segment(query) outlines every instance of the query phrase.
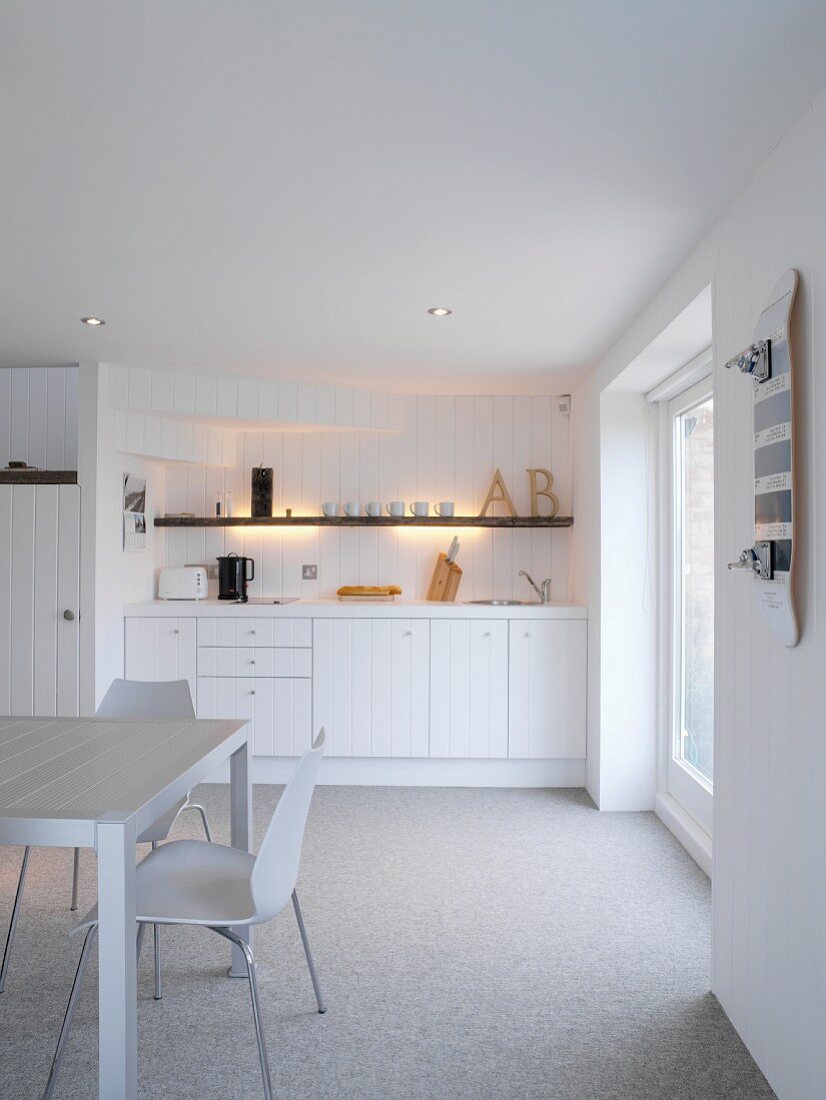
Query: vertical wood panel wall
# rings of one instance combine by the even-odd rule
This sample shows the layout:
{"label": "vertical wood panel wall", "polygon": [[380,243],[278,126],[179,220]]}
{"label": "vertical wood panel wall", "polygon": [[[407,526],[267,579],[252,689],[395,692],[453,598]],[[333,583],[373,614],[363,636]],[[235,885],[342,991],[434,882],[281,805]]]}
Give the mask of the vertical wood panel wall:
{"label": "vertical wood panel wall", "polygon": [[[321,501],[405,500],[454,500],[458,513],[478,513],[495,469],[500,468],[519,514],[531,514],[527,467],[550,468],[562,514],[570,512],[569,418],[559,411],[558,397],[463,397],[423,396],[404,399],[405,430],[398,432],[240,432],[235,468],[176,464],[166,468],[166,510],[213,514],[216,494],[231,488],[237,513],[249,513],[250,469],[258,463],[273,467],[276,511],[291,507],[298,513],[318,513]],[[342,584],[400,584],[407,598],[424,598],[438,551],[448,548],[450,533],[420,529],[308,529],[304,530],[170,529],[166,532],[168,565],[198,564],[232,551],[255,558],[257,575],[250,592],[254,595],[330,596]],[[568,598],[568,530],[461,530],[459,563],[465,571],[458,598],[532,598],[531,589],[517,573],[523,567],[538,580],[552,576],[554,598]],[[319,564],[318,582],[301,581],[301,563]]]}
{"label": "vertical wood panel wall", "polygon": [[20,368],[0,369],[0,467],[5,467],[10,460],[20,460],[37,467],[57,470],[77,468],[78,420],[78,367]]}

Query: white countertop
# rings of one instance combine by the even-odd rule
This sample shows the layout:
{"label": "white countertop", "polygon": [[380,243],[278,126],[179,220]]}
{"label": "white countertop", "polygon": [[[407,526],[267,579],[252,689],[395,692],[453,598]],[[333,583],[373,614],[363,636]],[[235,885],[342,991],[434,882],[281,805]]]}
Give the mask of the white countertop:
{"label": "white countertop", "polygon": [[568,601],[553,601],[545,606],[538,603],[511,606],[494,606],[455,602],[398,599],[392,602],[364,603],[343,602],[336,598],[324,599],[300,599],[294,602],[281,604],[251,602],[237,603],[210,598],[202,600],[154,600],[124,605],[125,617],[212,617],[357,618],[385,618],[389,617],[439,619],[443,618],[518,619],[587,619],[587,607]]}

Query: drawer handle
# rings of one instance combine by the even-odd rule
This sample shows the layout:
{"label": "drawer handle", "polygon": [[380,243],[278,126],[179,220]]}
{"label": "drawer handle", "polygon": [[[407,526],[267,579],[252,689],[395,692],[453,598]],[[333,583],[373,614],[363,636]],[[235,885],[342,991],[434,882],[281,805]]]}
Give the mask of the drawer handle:
{"label": "drawer handle", "polygon": [[491,636],[491,632],[489,631],[485,632],[484,632],[483,636],[487,638]]}
{"label": "drawer handle", "polygon": [[256,633],[254,629],[253,629],[248,632],[252,635],[256,635],[254,634]]}
{"label": "drawer handle", "polygon": [[254,689],[251,689],[249,693],[250,695],[254,695],[255,693]]}
{"label": "drawer handle", "polygon": [[404,632],[404,636],[407,637],[413,636],[412,635],[412,631],[409,630]]}
{"label": "drawer handle", "polygon": [[179,635],[179,630],[180,629],[177,628],[173,629],[173,634],[177,635],[178,633]]}
{"label": "drawer handle", "polygon": [[249,663],[252,665],[255,665],[255,660],[253,659],[252,661],[251,659]]}
{"label": "drawer handle", "polygon": [[530,632],[525,631],[524,636],[526,638],[530,638]]}

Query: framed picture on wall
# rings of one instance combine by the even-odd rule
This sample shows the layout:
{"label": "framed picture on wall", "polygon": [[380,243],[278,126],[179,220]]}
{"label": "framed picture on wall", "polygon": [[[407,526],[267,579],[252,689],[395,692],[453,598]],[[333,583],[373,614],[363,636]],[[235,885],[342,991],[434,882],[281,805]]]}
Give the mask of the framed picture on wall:
{"label": "framed picture on wall", "polygon": [[123,494],[123,551],[138,551],[145,550],[147,537],[146,532],[146,480],[126,473],[124,477]]}

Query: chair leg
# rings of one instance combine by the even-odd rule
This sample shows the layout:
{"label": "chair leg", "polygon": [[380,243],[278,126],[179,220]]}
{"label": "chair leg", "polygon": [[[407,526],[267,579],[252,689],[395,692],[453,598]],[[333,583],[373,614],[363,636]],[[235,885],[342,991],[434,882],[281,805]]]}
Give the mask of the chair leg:
{"label": "chair leg", "polygon": [[212,842],[212,836],[205,808],[199,804],[189,803],[183,808],[189,810],[195,810],[200,814],[207,842]]}
{"label": "chair leg", "polygon": [[73,870],[72,897],[70,911],[75,912],[78,907],[78,892],[79,870],[79,865],[80,849],[76,847],[74,850],[73,861]]}
{"label": "chair leg", "polygon": [[146,926],[145,922],[139,922],[136,940],[136,965],[138,965],[140,961],[140,957]]}
{"label": "chair leg", "polygon": [[321,1015],[326,1012],[326,1005],[321,990],[314,961],[296,891],[292,892],[292,901],[313,986],[318,1006],[318,1011]]}
{"label": "chair leg", "polygon": [[11,954],[24,888],[30,854],[30,846],[25,846],[21,869],[7,936],[0,973],[0,994],[4,991],[7,973],[10,964]]}
{"label": "chair leg", "polygon": [[155,985],[154,992],[154,1000],[162,1000],[161,971],[160,934],[160,926],[157,924],[153,924],[154,969],[154,981]]}
{"label": "chair leg", "polygon": [[241,949],[244,955],[249,982],[261,1071],[263,1080],[264,1100],[272,1100],[273,1093],[268,1059],[260,1012],[260,1004],[257,983],[255,962],[251,949],[247,943],[232,932],[229,928],[210,926],[212,930],[230,941]]}
{"label": "chair leg", "polygon": [[97,930],[97,924],[92,924],[88,929],[84,942],[71,992],[45,1091],[43,1100],[48,1100],[52,1097],[63,1056],[78,998],[80,994],[84,973]]}

